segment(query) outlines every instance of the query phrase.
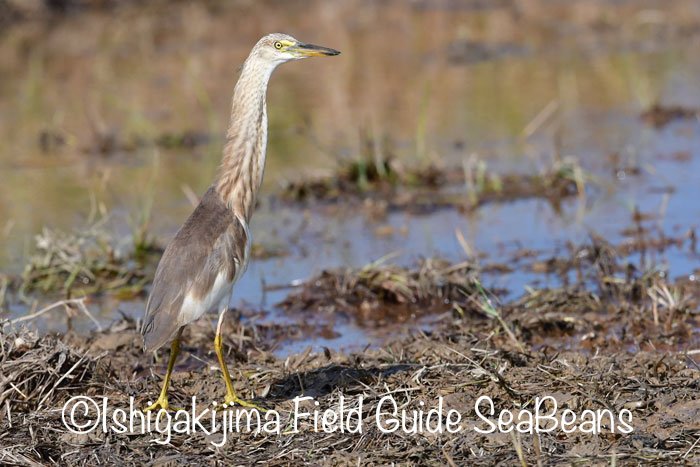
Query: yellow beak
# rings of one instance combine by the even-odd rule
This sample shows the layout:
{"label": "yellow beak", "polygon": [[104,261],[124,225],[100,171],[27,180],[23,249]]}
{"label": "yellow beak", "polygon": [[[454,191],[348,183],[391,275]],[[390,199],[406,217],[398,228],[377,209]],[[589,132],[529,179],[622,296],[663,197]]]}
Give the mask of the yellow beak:
{"label": "yellow beak", "polygon": [[325,56],[333,56],[341,54],[339,51],[333,49],[306,43],[297,43],[287,49],[287,50],[296,54],[302,57]]}

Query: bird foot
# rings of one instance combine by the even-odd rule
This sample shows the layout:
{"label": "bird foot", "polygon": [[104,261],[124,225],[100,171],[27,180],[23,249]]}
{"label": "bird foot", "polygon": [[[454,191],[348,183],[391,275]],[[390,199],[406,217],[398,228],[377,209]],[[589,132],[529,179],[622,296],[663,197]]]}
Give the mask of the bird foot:
{"label": "bird foot", "polygon": [[224,403],[230,408],[236,404],[245,407],[253,408],[262,412],[267,412],[268,410],[252,402],[243,400],[239,398],[234,394],[228,392],[224,399]]}
{"label": "bird foot", "polygon": [[156,402],[141,410],[144,412],[166,410],[171,409],[169,410],[178,411],[182,409],[171,407],[168,402],[167,396],[161,395]]}

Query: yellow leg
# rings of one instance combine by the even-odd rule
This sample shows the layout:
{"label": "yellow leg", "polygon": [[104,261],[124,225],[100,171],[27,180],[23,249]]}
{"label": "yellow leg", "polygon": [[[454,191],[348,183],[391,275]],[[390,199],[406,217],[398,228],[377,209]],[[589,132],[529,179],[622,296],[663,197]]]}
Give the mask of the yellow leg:
{"label": "yellow leg", "polygon": [[222,325],[227,308],[220,313],[214,344],[214,345],[222,371],[226,387],[226,395],[223,402],[229,407],[235,404],[238,404],[245,407],[251,407],[266,412],[266,409],[264,409],[251,402],[245,401],[237,397],[224,359],[223,350],[223,342],[221,332]]}
{"label": "yellow leg", "polygon": [[162,409],[167,410],[169,406],[167,395],[167,391],[171,375],[177,355],[179,354],[179,343],[183,328],[180,328],[175,338],[172,343],[169,361],[166,374],[158,401],[142,410],[145,412]]}

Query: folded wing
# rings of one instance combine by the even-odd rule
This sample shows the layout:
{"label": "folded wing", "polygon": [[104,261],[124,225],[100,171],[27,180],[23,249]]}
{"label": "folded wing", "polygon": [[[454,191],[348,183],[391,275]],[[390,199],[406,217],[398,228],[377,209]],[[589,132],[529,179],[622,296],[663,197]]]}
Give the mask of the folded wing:
{"label": "folded wing", "polygon": [[[218,276],[223,275],[226,281],[232,284],[245,266],[248,239],[246,229],[221,199],[214,187],[210,187],[195,210],[189,217],[165,250],[157,268],[151,292],[147,304],[141,331],[145,350],[155,350],[173,338],[178,329],[185,324],[181,312],[185,300],[207,302],[206,298],[211,294]],[[208,311],[203,309],[199,315]]]}

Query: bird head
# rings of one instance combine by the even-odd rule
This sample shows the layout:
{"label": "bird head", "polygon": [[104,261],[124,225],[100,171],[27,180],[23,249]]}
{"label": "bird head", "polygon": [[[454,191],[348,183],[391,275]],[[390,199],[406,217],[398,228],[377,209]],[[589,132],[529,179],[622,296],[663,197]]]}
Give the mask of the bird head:
{"label": "bird head", "polygon": [[270,63],[277,65],[290,61],[317,56],[331,56],[341,54],[337,50],[301,42],[289,35],[278,33],[273,33],[265,36],[258,42],[254,48],[253,53],[256,57]]}

